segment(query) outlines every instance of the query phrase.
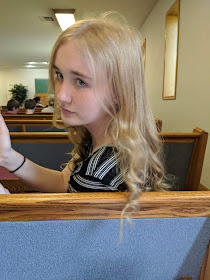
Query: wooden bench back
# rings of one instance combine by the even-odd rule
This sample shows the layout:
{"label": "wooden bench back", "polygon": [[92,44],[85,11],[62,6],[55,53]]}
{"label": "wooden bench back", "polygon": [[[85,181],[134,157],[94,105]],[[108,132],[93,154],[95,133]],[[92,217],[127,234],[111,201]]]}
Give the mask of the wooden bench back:
{"label": "wooden bench back", "polygon": [[[44,107],[36,107],[35,110],[35,114],[38,113],[40,113]],[[25,113],[26,111],[26,109],[24,108],[19,108],[18,114],[19,113]]]}
{"label": "wooden bench back", "polygon": [[[48,119],[43,120],[35,119],[31,119],[34,117],[28,119],[24,119],[6,118],[6,115],[5,117],[5,122],[8,127],[10,132],[42,132],[43,130],[44,129],[40,127],[48,126],[52,127],[52,119],[46,120]],[[162,128],[162,121],[159,119],[155,119],[156,125],[158,131],[161,132]],[[61,123],[62,123],[62,120],[56,122]],[[50,132],[54,131],[52,130],[53,131],[48,131]],[[30,126],[30,130],[29,128]]]}
{"label": "wooden bench back", "polygon": [[125,221],[122,230],[122,242],[118,244],[119,228],[119,220],[121,216],[121,211],[126,203],[127,193],[100,193],[56,194],[22,194],[0,195],[0,247],[1,279],[56,279],[70,279],[74,280],[79,279],[145,279],[149,280],[160,279],[169,280],[182,278],[207,280],[208,278],[199,278],[199,273],[209,240],[210,232],[210,192],[155,192],[143,193],[139,200],[141,208],[134,216],[132,229]]}
{"label": "wooden bench back", "polygon": [[51,113],[41,113],[37,114],[29,115],[24,114],[8,115],[3,115],[5,121],[6,120],[52,120],[53,114]]}
{"label": "wooden bench back", "polygon": [[[63,132],[66,130],[62,129],[59,129],[53,126],[53,124],[52,120],[48,119],[50,120],[5,120],[5,122],[10,132]],[[62,121],[57,121],[58,124],[62,124]]]}
{"label": "wooden bench back", "polygon": [[[172,190],[200,190],[200,181],[208,135],[209,134],[199,128],[195,128],[192,133],[160,133],[164,143],[163,148],[164,148],[165,166],[167,174],[173,175],[173,180],[168,182],[172,185]],[[31,133],[10,133],[12,145],[17,151],[25,155],[26,157],[35,162],[46,167],[54,169],[59,169],[58,166],[68,161],[66,154],[71,152],[73,148],[73,144],[69,143],[68,134],[64,132],[38,133],[37,132]],[[22,186],[25,184],[17,180],[13,181],[9,172],[4,170],[4,177],[0,176],[0,182],[13,193],[15,184],[18,183],[18,186]],[[14,190],[17,191],[17,186]]]}
{"label": "wooden bench back", "polygon": [[200,182],[205,153],[208,137],[208,133],[200,128],[195,128],[192,133],[160,133],[164,143],[164,147],[165,165],[167,173],[175,176],[174,181],[175,185],[173,189],[176,190],[198,190],[200,186]]}

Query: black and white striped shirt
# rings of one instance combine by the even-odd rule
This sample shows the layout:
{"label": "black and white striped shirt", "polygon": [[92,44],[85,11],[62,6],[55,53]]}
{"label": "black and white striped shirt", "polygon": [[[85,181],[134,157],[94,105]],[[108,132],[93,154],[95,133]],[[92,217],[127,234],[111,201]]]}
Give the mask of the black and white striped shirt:
{"label": "black and white striped shirt", "polygon": [[112,146],[100,146],[96,151],[91,154],[83,161],[76,165],[71,175],[67,192],[103,192],[110,191],[116,192],[129,191],[123,179],[122,173],[119,168],[118,165],[120,159],[118,153],[114,154]]}

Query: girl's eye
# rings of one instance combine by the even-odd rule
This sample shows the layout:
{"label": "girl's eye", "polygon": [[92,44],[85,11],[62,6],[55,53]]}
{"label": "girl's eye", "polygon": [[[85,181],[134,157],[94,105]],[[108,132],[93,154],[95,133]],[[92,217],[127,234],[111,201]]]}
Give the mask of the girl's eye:
{"label": "girl's eye", "polygon": [[60,72],[56,71],[55,74],[56,74],[56,78],[59,80],[63,80],[63,76]]}
{"label": "girl's eye", "polygon": [[86,85],[87,84],[80,79],[76,79],[76,84],[81,87],[85,87]]}

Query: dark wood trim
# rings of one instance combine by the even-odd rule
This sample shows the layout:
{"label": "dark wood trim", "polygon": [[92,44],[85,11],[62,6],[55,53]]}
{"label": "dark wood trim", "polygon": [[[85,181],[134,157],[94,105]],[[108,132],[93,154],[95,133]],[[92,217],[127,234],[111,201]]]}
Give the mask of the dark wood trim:
{"label": "dark wood trim", "polygon": [[11,132],[10,134],[11,142],[14,143],[45,143],[64,142],[68,142],[70,141],[68,137],[68,132]]}
{"label": "dark wood trim", "polygon": [[16,194],[19,193],[38,192],[36,190],[28,185],[23,181],[17,177],[13,177],[15,178],[5,178],[1,179],[0,177],[0,182],[5,188],[9,190],[9,192],[13,194],[16,193]]}
{"label": "dark wood trim", "polygon": [[[52,194],[30,193],[32,194],[14,194],[0,195],[0,221],[22,221],[45,220],[60,220],[95,219],[121,219],[121,212],[127,201],[128,193],[88,193]],[[195,192],[181,191],[179,192],[150,192],[142,193],[139,199],[140,205],[140,210],[136,212],[133,218],[162,218],[193,217],[210,217],[210,192],[198,191]]]}
{"label": "dark wood trim", "polygon": [[40,113],[38,114],[28,115],[24,114],[10,115],[2,115],[5,121],[6,120],[52,120],[53,116],[53,114],[51,113]]}
{"label": "dark wood trim", "polygon": [[200,137],[196,139],[194,144],[192,156],[187,178],[186,183],[187,189],[185,190],[197,190],[200,183],[201,176],[204,159],[207,142],[208,137],[208,133],[206,131],[202,130],[199,128],[195,128],[192,133],[196,133],[200,134]]}
{"label": "dark wood trim", "polygon": [[165,141],[169,141],[171,140],[173,141],[177,139],[178,141],[180,137],[181,138],[183,142],[185,139],[189,139],[190,142],[190,139],[199,138],[201,134],[200,132],[196,132],[186,133],[185,132],[179,133],[167,133],[165,132],[163,133],[164,132],[160,133],[161,138],[164,138]]}
{"label": "dark wood trim", "polygon": [[[11,125],[9,126],[14,125],[12,126],[18,125],[22,125],[23,123],[27,125],[33,126],[34,125],[42,126],[47,125],[53,125],[53,121],[51,120],[30,120],[26,119],[28,120],[5,120],[6,125]],[[62,120],[58,120],[57,123],[59,124],[63,124]]]}

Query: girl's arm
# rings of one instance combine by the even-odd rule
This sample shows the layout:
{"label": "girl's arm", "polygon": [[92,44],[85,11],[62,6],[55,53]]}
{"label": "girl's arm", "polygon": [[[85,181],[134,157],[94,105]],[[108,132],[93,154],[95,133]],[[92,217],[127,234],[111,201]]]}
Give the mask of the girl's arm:
{"label": "girl's arm", "polygon": [[[14,174],[28,184],[37,190],[43,192],[67,192],[69,178],[71,173],[68,166],[61,172],[45,168],[38,165],[27,159],[26,160],[22,167],[15,172]],[[24,157],[13,149],[12,148],[8,129],[5,123],[1,114],[0,115],[0,166],[4,167],[10,171],[13,171],[21,165],[23,161]]]}

